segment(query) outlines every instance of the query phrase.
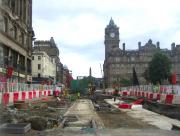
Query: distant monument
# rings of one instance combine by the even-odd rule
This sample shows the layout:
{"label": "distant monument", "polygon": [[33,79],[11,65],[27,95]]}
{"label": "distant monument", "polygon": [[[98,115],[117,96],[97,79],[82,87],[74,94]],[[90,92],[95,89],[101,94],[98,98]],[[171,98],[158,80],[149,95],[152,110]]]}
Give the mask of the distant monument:
{"label": "distant monument", "polygon": [[89,76],[92,77],[92,73],[91,68],[90,66],[89,72]]}

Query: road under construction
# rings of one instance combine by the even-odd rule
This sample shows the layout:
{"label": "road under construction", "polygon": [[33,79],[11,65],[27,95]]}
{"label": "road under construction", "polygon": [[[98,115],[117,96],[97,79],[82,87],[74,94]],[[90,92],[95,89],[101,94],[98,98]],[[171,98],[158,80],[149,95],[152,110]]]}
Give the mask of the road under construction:
{"label": "road under construction", "polygon": [[[55,135],[59,136],[74,135],[103,135],[107,136],[111,135],[116,136],[120,135],[127,136],[133,135],[134,136],[146,136],[150,135],[157,136],[173,136],[180,135],[180,121],[176,119],[172,119],[167,117],[147,110],[140,107],[137,107],[133,109],[121,109],[117,106],[120,100],[118,98],[115,102],[112,96],[103,95],[101,91],[97,91],[93,96],[81,96],[78,100],[76,95],[71,95],[71,98],[67,97],[59,96],[56,97],[52,96],[41,97],[43,98],[30,101],[27,102],[4,107],[1,107],[1,112],[0,116],[1,122],[1,131],[0,135],[11,136],[19,136],[23,135],[30,136],[51,136]],[[15,124],[14,128],[18,127],[18,124],[22,123],[31,124],[31,128],[27,132],[23,133],[11,133],[12,129],[7,133],[8,128],[5,129],[5,124],[8,123]]]}

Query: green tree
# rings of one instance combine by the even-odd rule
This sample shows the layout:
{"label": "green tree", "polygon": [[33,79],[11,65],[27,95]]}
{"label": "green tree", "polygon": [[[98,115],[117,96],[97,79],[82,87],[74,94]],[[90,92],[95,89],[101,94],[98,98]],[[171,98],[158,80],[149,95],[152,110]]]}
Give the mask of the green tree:
{"label": "green tree", "polygon": [[132,85],[132,81],[124,78],[123,77],[120,81],[120,84],[123,86],[131,86]]}
{"label": "green tree", "polygon": [[149,72],[149,68],[147,68],[142,75],[146,80],[147,81],[149,82],[150,81]]}
{"label": "green tree", "polygon": [[160,83],[161,84],[163,80],[168,79],[169,79],[169,78],[171,74],[171,61],[165,54],[158,52],[156,53],[155,53],[151,61],[150,60],[148,71],[149,69],[149,77],[150,81],[154,84]]}

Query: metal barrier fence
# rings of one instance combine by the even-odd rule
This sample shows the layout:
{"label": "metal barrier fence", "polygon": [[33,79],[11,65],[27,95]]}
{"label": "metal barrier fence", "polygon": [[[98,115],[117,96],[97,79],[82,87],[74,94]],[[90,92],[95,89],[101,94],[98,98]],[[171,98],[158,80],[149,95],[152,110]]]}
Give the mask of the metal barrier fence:
{"label": "metal barrier fence", "polygon": [[52,95],[58,96],[61,92],[62,90],[63,89],[55,85],[51,85],[33,84],[18,83],[12,82],[0,82],[0,104],[2,104],[6,106],[17,102],[18,101],[23,101],[35,99]]}
{"label": "metal barrier fence", "polygon": [[129,90],[142,91],[146,91],[156,93],[171,94],[175,94],[180,95],[180,85],[140,85],[138,86],[134,86],[124,87],[120,87],[120,90]]}
{"label": "metal barrier fence", "polygon": [[0,91],[1,93],[6,92],[14,92],[25,91],[40,90],[53,90],[55,89],[55,85],[47,85],[37,84],[33,84],[17,83],[12,83],[4,82],[0,82]]}

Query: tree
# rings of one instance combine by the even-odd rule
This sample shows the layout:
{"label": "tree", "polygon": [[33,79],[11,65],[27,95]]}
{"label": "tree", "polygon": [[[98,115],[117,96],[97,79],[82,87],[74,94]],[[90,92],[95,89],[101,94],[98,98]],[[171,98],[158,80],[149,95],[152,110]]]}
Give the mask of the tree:
{"label": "tree", "polygon": [[146,80],[147,81],[149,82],[150,81],[149,72],[149,68],[147,68],[142,75]]}
{"label": "tree", "polygon": [[149,77],[150,81],[154,84],[160,83],[161,84],[163,80],[168,79],[169,79],[169,78],[171,74],[171,61],[165,54],[158,52],[159,53],[155,53],[151,61],[150,60],[148,71],[149,69]]}
{"label": "tree", "polygon": [[120,84],[123,86],[131,86],[132,85],[132,81],[124,78],[123,77],[120,81]]}
{"label": "tree", "polygon": [[133,85],[139,85],[139,83],[135,69],[135,67],[133,67]]}

